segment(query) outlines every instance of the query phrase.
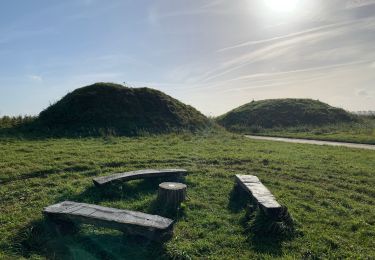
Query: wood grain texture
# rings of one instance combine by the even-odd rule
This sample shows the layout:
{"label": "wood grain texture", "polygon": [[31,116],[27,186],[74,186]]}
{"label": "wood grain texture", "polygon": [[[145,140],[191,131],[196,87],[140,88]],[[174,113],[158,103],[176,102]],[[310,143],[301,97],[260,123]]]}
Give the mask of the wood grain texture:
{"label": "wood grain texture", "polygon": [[183,169],[158,169],[160,170],[152,169],[144,169],[146,170],[141,170],[119,173],[107,176],[98,177],[93,179],[94,184],[97,186],[101,186],[119,181],[127,181],[139,179],[159,177],[175,176],[178,177],[182,175],[186,175],[187,174],[187,170]]}
{"label": "wood grain texture", "polygon": [[235,177],[237,184],[250,194],[253,200],[269,215],[275,216],[279,214],[282,210],[282,206],[278,203],[273,195],[261,182],[256,176],[252,175],[235,175]]}
{"label": "wood grain texture", "polygon": [[92,204],[80,203],[68,201],[64,201],[44,208],[43,213],[53,220],[58,220],[76,223],[82,223],[91,224],[103,227],[112,228],[128,233],[143,236],[153,240],[159,240],[172,233],[173,225],[173,220],[156,215],[152,215],[140,212],[104,207]]}
{"label": "wood grain texture", "polygon": [[183,184],[184,183],[168,182],[164,182],[160,184],[159,183],[158,197],[158,201],[162,203],[163,203],[166,208],[173,208],[175,209],[179,207],[181,203],[182,202],[186,199],[186,195],[187,185]]}

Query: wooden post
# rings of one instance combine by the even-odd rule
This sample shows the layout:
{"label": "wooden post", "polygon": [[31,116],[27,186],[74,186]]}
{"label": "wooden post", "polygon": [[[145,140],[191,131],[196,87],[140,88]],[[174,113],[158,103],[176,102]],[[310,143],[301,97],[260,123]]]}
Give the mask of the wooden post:
{"label": "wooden post", "polygon": [[158,201],[164,204],[166,208],[171,208],[175,209],[179,207],[182,201],[183,202],[186,198],[186,193],[187,187],[185,184],[173,182],[164,182],[160,184],[159,183],[158,197]]}

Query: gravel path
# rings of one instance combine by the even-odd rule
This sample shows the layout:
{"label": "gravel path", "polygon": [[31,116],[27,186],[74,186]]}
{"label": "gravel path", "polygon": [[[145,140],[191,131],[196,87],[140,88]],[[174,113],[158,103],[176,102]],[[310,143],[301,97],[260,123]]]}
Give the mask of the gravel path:
{"label": "gravel path", "polygon": [[245,135],[247,138],[259,140],[279,141],[283,142],[298,143],[308,144],[323,145],[338,146],[342,146],[352,148],[366,149],[375,150],[375,145],[365,144],[350,143],[342,142],[327,141],[315,140],[303,139],[289,138],[275,137],[261,136]]}

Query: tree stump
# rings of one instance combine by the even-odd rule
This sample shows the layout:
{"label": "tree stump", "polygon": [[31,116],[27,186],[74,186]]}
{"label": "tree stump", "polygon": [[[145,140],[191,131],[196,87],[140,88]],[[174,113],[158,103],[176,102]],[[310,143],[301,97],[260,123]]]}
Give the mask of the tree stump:
{"label": "tree stump", "polygon": [[171,208],[175,209],[179,207],[181,203],[182,202],[186,199],[186,195],[187,185],[181,183],[171,182],[164,182],[160,184],[159,183],[158,197],[158,201],[162,203],[167,208]]}

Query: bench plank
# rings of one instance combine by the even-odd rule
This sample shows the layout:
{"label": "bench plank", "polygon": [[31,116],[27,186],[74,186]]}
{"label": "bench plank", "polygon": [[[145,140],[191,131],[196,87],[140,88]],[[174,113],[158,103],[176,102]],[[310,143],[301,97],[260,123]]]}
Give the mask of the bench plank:
{"label": "bench plank", "polygon": [[128,181],[138,179],[149,178],[154,177],[158,177],[175,176],[184,175],[188,172],[184,169],[162,169],[158,170],[152,169],[147,169],[145,170],[140,170],[121,173],[119,173],[107,176],[98,177],[93,179],[94,184],[97,186],[101,186],[118,181]]}
{"label": "bench plank", "polygon": [[90,204],[67,201],[62,202],[44,208],[43,212],[46,216],[55,220],[59,220],[77,223],[86,223],[115,229],[132,234],[141,235],[154,240],[158,240],[165,236],[171,234],[173,226],[173,220],[156,215],[152,215],[140,212],[111,208]]}
{"label": "bench plank", "polygon": [[275,198],[272,194],[261,182],[256,176],[250,175],[235,175],[235,177],[237,184],[250,194],[252,198],[257,202],[264,211],[266,213],[270,215],[276,216],[282,211],[282,206],[277,202]]}

